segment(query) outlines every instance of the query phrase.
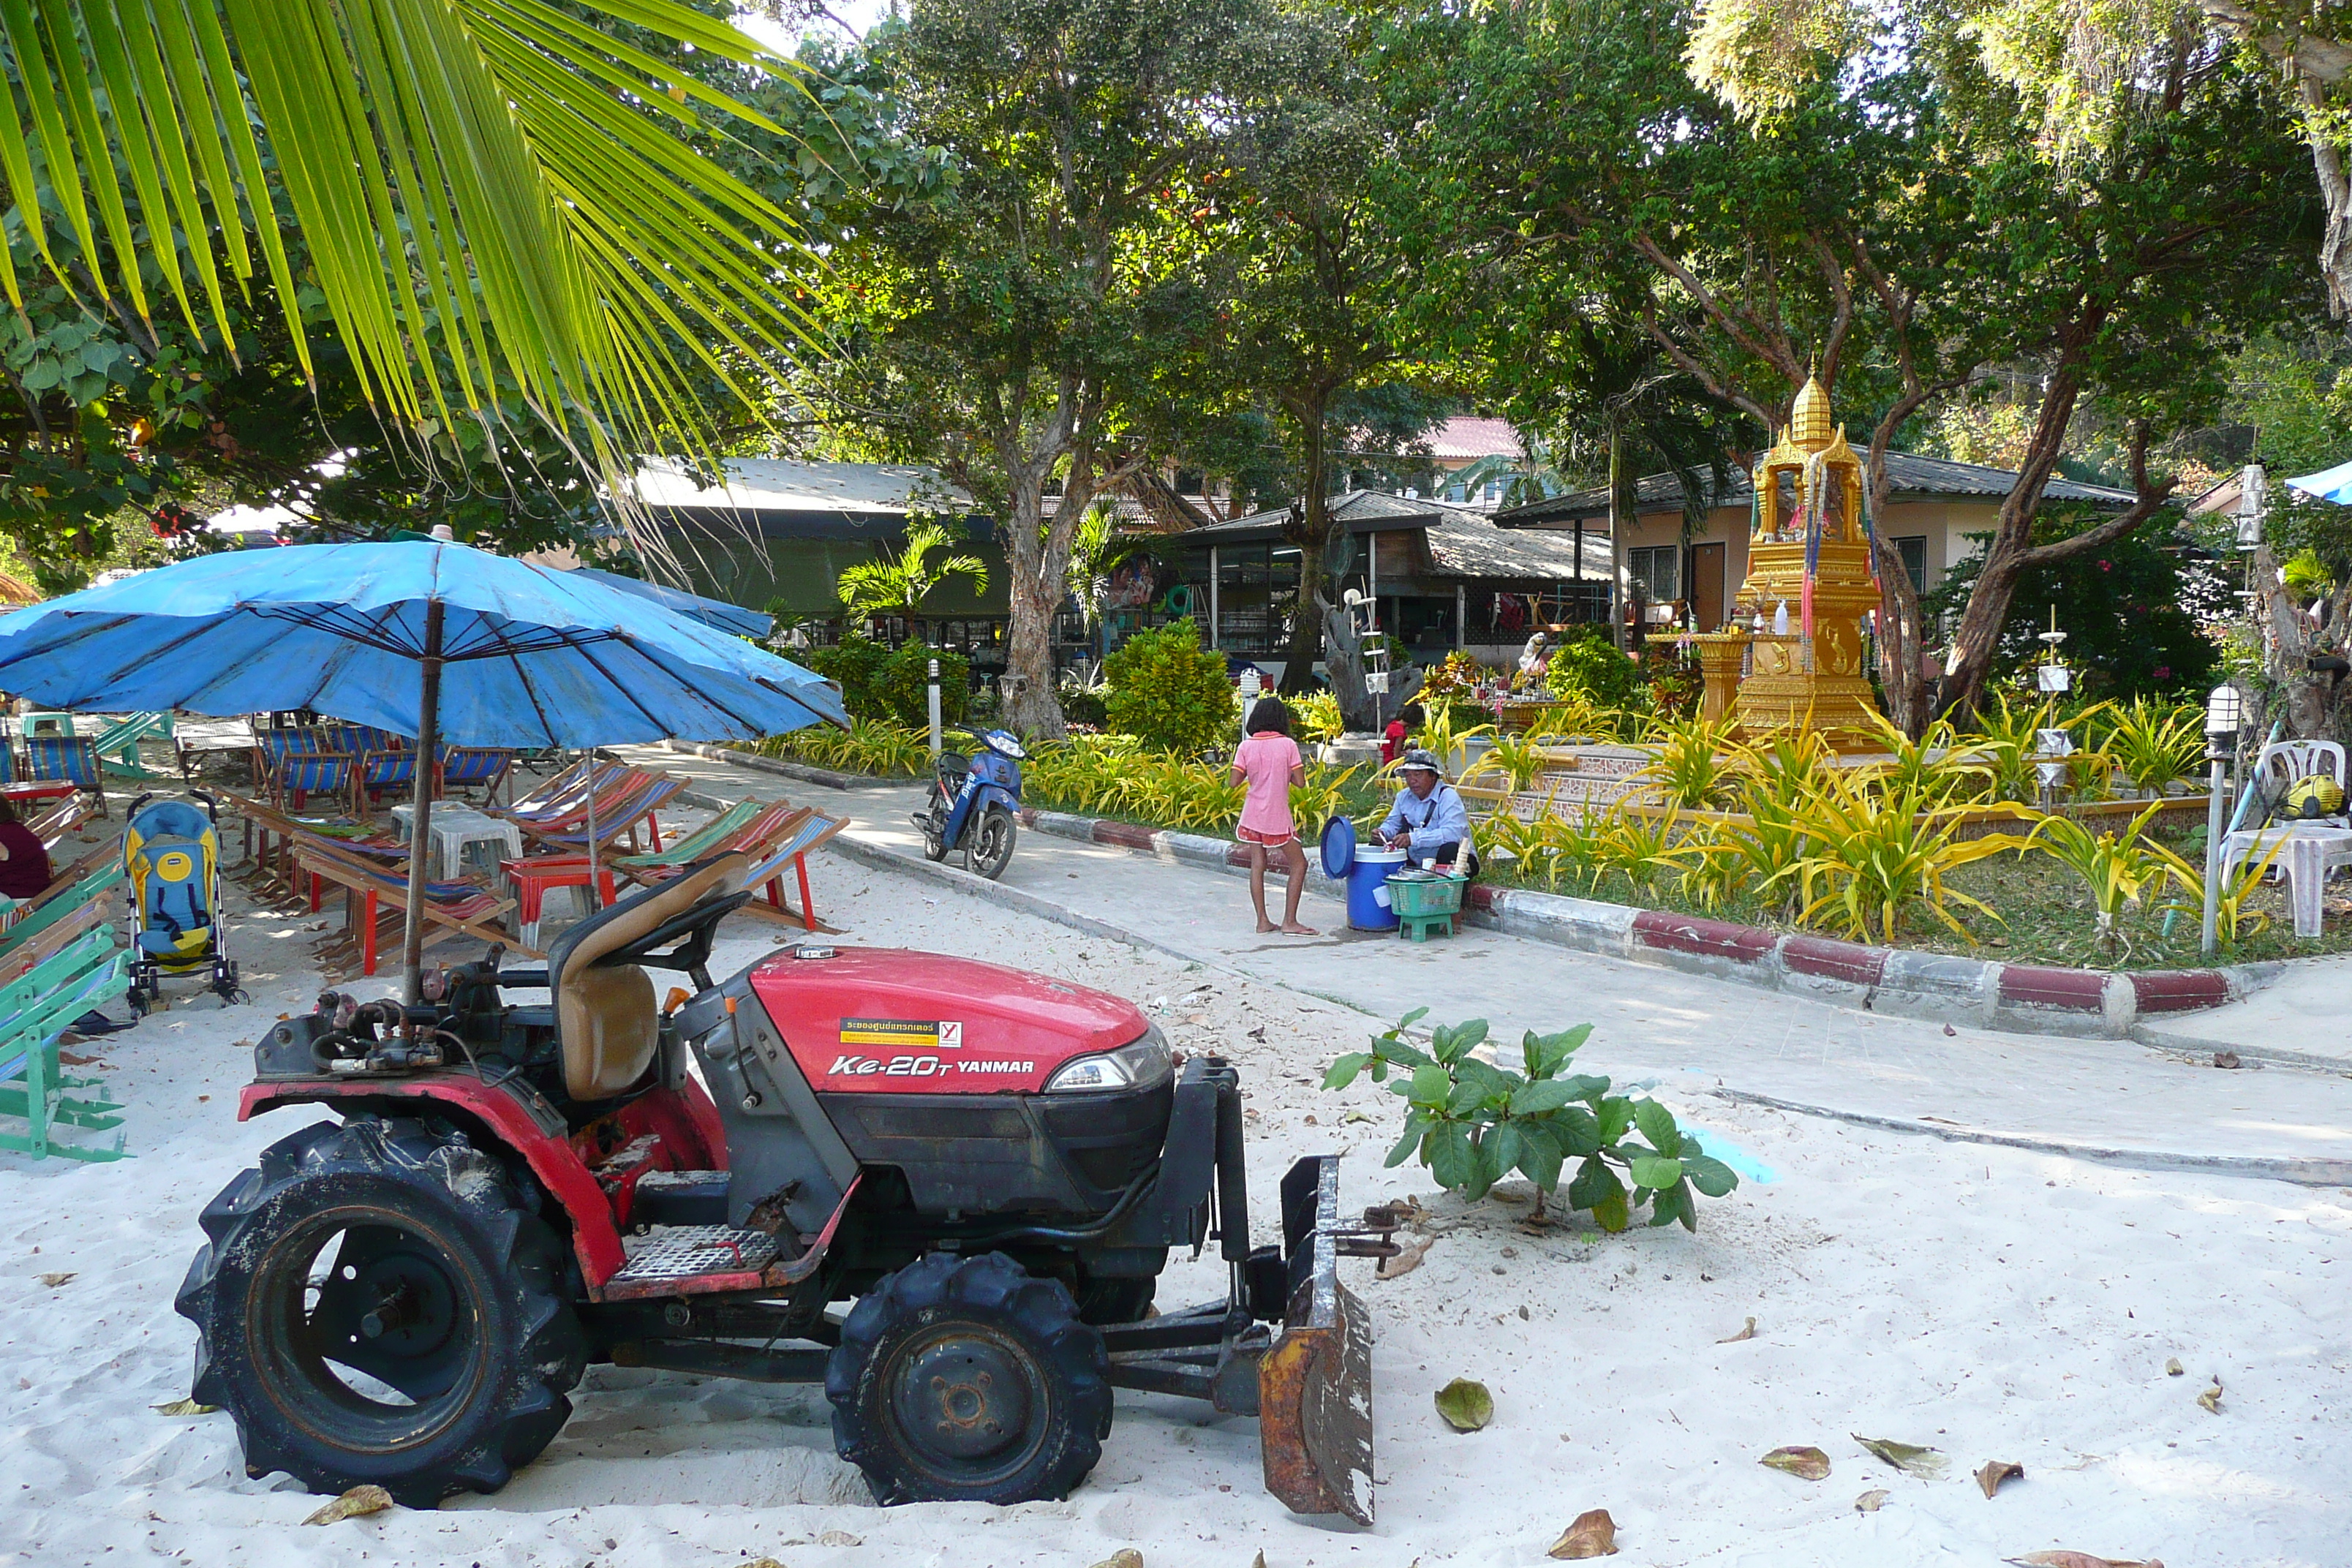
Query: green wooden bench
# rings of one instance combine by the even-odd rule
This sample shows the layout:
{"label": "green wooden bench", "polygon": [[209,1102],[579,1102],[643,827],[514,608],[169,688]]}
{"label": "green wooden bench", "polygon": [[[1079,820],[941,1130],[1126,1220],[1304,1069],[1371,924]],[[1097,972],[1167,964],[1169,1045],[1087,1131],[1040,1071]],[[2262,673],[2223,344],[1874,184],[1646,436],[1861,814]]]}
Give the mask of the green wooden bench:
{"label": "green wooden bench", "polygon": [[[58,1059],[58,1039],[81,1015],[122,994],[127,955],[115,948],[113,927],[102,925],[88,931],[54,955],[0,989],[0,1147],[43,1158],[53,1155],[91,1162],[113,1161],[125,1156],[120,1104],[108,1098],[101,1079],[63,1073]],[[115,1134],[110,1143],[53,1139],[53,1131],[64,1127]],[[24,1123],[20,1133],[6,1118]]]}
{"label": "green wooden bench", "polygon": [[148,738],[173,740],[175,731],[173,717],[168,712],[133,714],[100,731],[93,746],[106,773],[120,777],[143,781],[167,780],[171,775],[148,769],[141,762],[140,742]]}

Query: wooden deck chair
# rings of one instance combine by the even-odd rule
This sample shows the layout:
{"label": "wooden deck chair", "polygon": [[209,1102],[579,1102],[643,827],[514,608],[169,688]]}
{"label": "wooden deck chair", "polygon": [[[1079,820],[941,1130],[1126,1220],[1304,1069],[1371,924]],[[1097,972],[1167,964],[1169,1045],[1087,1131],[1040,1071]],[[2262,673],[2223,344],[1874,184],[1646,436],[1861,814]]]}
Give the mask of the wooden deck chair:
{"label": "wooden deck chair", "polygon": [[21,1133],[7,1121],[0,1121],[0,1148],[27,1153],[37,1160],[53,1155],[94,1162],[122,1158],[125,1140],[118,1130],[110,1145],[56,1140],[51,1134],[61,1126],[100,1131],[120,1129],[121,1105],[105,1097],[100,1079],[63,1074],[58,1054],[59,1038],[78,1017],[122,994],[127,955],[115,948],[113,928],[100,924],[0,987],[0,1116],[25,1124]]}
{"label": "wooden deck chair", "polygon": [[387,792],[399,791],[414,795],[417,754],[413,749],[397,745],[363,751],[354,754],[352,783],[353,810],[362,816]]}
{"label": "wooden deck chair", "polygon": [[[585,791],[592,771],[590,763],[584,758],[539,784],[521,798],[510,798],[509,805],[494,814],[519,822],[526,819],[538,820],[575,809],[585,797]],[[622,771],[625,764],[599,763],[593,765],[593,774],[600,779],[609,777]]]}
{"label": "wooden deck chair", "polygon": [[767,896],[767,910],[755,903],[745,908],[778,919],[790,919],[791,913],[782,896],[782,873],[788,868],[794,871],[801,900],[800,924],[812,932],[818,929],[804,858],[847,826],[852,819],[832,817],[807,808],[762,846],[743,846],[759,861],[744,885],[754,888],[764,887]]}
{"label": "wooden deck chair", "polygon": [[[362,974],[374,975],[387,914],[396,930],[408,906],[406,871],[367,861],[321,843],[300,843],[292,851],[298,879],[307,879],[312,911],[320,910],[322,884],[341,888],[346,894],[347,931],[357,936]],[[423,910],[428,947],[461,934],[526,956],[539,959],[546,954],[490,921],[517,909],[515,900],[501,899],[469,882],[429,882]]]}
{"label": "wooden deck chair", "polygon": [[688,865],[733,847],[737,835],[762,813],[762,803],[748,800],[728,806],[690,835],[676,839],[665,850],[611,858],[615,870],[644,886],[666,879]]}
{"label": "wooden deck chair", "polygon": [[484,807],[494,805],[499,787],[509,781],[515,754],[512,749],[450,746],[443,749],[439,764],[436,797],[457,788],[482,787]]}
{"label": "wooden deck chair", "polygon": [[[595,847],[600,855],[609,853],[625,838],[631,853],[641,852],[635,831],[640,823],[648,824],[651,850],[661,850],[656,812],[686,787],[686,781],[669,774],[625,767],[616,777],[598,784],[594,803]],[[589,847],[588,822],[591,816],[585,796],[576,810],[539,819],[509,817],[528,837],[573,852],[582,852]]]}
{"label": "wooden deck chair", "polygon": [[104,773],[96,751],[96,738],[91,736],[29,735],[24,740],[25,765],[21,773],[26,781],[54,780],[69,783],[96,796],[98,816],[107,816]]}

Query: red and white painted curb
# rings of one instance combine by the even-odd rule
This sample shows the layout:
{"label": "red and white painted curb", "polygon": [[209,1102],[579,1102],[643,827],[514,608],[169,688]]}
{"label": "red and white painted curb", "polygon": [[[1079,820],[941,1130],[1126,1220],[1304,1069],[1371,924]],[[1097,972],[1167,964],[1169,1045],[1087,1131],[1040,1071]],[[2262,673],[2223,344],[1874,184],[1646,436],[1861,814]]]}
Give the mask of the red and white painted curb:
{"label": "red and white painted curb", "polygon": [[[1864,944],[1538,891],[1474,883],[1468,891],[1473,922],[1517,937],[1749,984],[1872,1011],[2013,1031],[2127,1037],[2137,1024],[2235,1002],[2269,983],[2282,969],[2280,963],[2127,973],[2009,963]],[[1223,838],[1158,830],[1132,823],[1024,809],[1023,821],[1040,832],[1120,847],[1228,872],[1247,870],[1247,847]],[[1339,885],[1323,877],[1318,865],[1309,888],[1336,896]]]}

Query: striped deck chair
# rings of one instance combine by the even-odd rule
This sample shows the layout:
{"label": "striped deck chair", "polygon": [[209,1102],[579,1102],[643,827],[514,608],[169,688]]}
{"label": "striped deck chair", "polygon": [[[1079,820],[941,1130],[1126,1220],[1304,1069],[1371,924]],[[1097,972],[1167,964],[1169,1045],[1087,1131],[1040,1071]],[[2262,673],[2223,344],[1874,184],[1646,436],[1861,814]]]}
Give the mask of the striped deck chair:
{"label": "striped deck chair", "polygon": [[[807,808],[805,812],[780,829],[771,841],[759,845],[747,842],[739,847],[758,861],[744,881],[747,888],[764,886],[768,896],[768,913],[772,911],[772,918],[788,919],[791,912],[782,898],[781,876],[788,866],[795,874],[801,900],[800,923],[809,931],[818,930],[804,858],[849,826],[849,817],[832,817]],[[757,911],[761,907],[754,903],[745,907]]]}
{"label": "striped deck chair", "polygon": [[[610,861],[615,870],[644,886],[667,879],[691,863],[734,847],[737,837],[763,814],[762,804],[747,799],[728,807],[693,833],[673,841],[667,849],[645,854],[615,857]],[[774,812],[776,805],[765,808]]]}
{"label": "striped deck chair", "polygon": [[245,875],[274,881],[290,890],[296,886],[291,853],[298,844],[319,844],[352,855],[393,865],[405,864],[408,847],[387,837],[380,828],[338,817],[297,816],[224,789],[215,792],[244,822]]}
{"label": "striped deck chair", "polygon": [[391,747],[368,750],[355,753],[352,771],[352,802],[354,810],[364,815],[387,792],[414,793],[417,759],[415,750],[396,744]]}
{"label": "striped deck chair", "polygon": [[96,737],[41,735],[25,737],[23,778],[27,781],[55,780],[70,783],[96,795],[99,816],[107,816],[104,774],[96,748]]}
{"label": "striped deck chair", "polygon": [[499,788],[509,779],[515,753],[511,749],[450,746],[442,750],[439,766],[439,783],[436,793],[446,795],[451,788],[482,787],[484,806],[494,805]]}
{"label": "striped deck chair", "polygon": [[[408,886],[406,870],[366,860],[324,842],[296,845],[292,855],[297,879],[307,882],[312,911],[320,910],[323,885],[340,886],[346,893],[347,931],[357,938],[362,973],[373,976],[388,914],[395,930],[407,907]],[[422,911],[426,927],[426,946],[461,936],[501,946],[524,956],[542,959],[546,954],[491,921],[516,910],[516,900],[499,898],[469,882],[430,882]]]}
{"label": "striped deck chair", "polygon": [[257,731],[255,761],[256,782],[278,805],[300,810],[311,793],[339,796],[350,791],[354,759],[350,752],[334,744],[341,737],[323,728],[287,729]]}
{"label": "striped deck chair", "polygon": [[[530,793],[494,814],[515,821],[540,820],[576,809],[585,798],[585,789],[592,767],[585,758],[536,785]],[[613,777],[625,769],[625,763],[595,763],[593,772],[600,780]]]}
{"label": "striped deck chair", "polygon": [[[672,775],[624,767],[613,777],[598,779],[594,798],[595,846],[601,855],[626,838],[631,853],[638,850],[635,830],[640,822],[649,825],[652,850],[661,849],[655,813],[686,787],[686,781]],[[584,794],[575,809],[536,818],[503,813],[529,837],[572,851],[583,851],[589,847],[588,821],[591,815]]]}

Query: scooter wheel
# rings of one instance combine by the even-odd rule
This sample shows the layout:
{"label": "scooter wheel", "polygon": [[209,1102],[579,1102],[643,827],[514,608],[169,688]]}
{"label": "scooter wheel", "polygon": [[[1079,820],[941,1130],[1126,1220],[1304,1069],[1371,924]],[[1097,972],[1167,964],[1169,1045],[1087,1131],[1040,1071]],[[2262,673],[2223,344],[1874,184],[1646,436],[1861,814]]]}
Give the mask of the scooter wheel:
{"label": "scooter wheel", "polygon": [[934,814],[933,818],[923,826],[922,831],[924,853],[927,859],[935,862],[942,861],[949,851]]}
{"label": "scooter wheel", "polygon": [[1012,858],[1018,831],[1013,813],[1001,804],[988,807],[969,833],[966,861],[968,869],[987,879],[999,879]]}

